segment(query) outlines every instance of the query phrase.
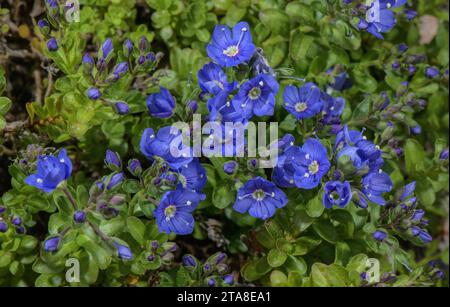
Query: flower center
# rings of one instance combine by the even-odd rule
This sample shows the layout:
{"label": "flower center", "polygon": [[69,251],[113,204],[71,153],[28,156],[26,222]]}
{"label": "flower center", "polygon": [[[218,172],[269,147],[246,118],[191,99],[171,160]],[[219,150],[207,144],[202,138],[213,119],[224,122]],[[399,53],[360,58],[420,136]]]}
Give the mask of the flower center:
{"label": "flower center", "polygon": [[307,108],[307,103],[303,102],[300,102],[295,105],[295,110],[298,112],[302,112],[306,110]]}
{"label": "flower center", "polygon": [[249,91],[249,95],[250,99],[254,100],[259,98],[261,94],[261,89],[259,87],[255,87],[253,88]]}
{"label": "flower center", "polygon": [[233,46],[229,46],[225,51],[224,49],[223,54],[229,57],[233,57],[237,55],[239,52],[239,47],[237,46],[231,45]]}
{"label": "flower center", "polygon": [[262,189],[258,189],[254,191],[252,195],[254,199],[258,201],[262,201],[265,197],[265,193]]}
{"label": "flower center", "polygon": [[308,167],[309,172],[312,174],[316,174],[319,170],[319,165],[317,161],[313,161]]}
{"label": "flower center", "polygon": [[176,206],[173,205],[169,205],[169,206],[165,208],[164,213],[166,217],[166,219],[167,221],[174,217],[176,212],[177,211]]}

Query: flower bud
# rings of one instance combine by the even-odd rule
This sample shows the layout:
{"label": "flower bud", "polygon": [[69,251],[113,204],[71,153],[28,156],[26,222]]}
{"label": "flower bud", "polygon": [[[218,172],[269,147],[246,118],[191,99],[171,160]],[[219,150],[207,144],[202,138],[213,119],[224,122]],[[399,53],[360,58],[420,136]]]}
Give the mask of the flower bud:
{"label": "flower bud", "polygon": [[182,258],[182,262],[185,267],[194,267],[194,269],[197,265],[197,262],[195,258],[193,256],[189,255],[184,255]]}
{"label": "flower bud", "polygon": [[122,163],[119,154],[110,150],[111,149],[107,149],[104,162],[107,167],[113,171],[117,171],[121,169],[122,167]]}
{"label": "flower bud", "polygon": [[0,221],[0,233],[5,233],[8,229],[8,224],[6,222],[2,221]]}
{"label": "flower bud", "polygon": [[56,237],[51,237],[44,241],[44,250],[48,252],[53,252],[57,250],[61,239],[60,236],[54,236]]}
{"label": "flower bud", "polygon": [[128,169],[133,176],[139,177],[142,173],[142,166],[139,160],[135,159],[131,159],[133,160],[129,160],[128,165]]}
{"label": "flower bud", "polygon": [[409,9],[404,9],[403,12],[404,13],[406,18],[408,21],[412,21],[417,15],[417,11]]}
{"label": "flower bud", "polygon": [[442,150],[439,156],[439,159],[442,160],[448,160],[449,158],[449,148],[445,148],[447,149]]}
{"label": "flower bud", "polygon": [[82,61],[82,65],[85,73],[91,73],[92,71],[93,65],[94,67],[94,62],[91,56],[86,52],[83,56]]}
{"label": "flower bud", "polygon": [[134,48],[133,45],[132,41],[129,39],[127,39],[124,44],[123,48],[124,56],[128,58],[131,54],[132,53]]}
{"label": "flower bud", "polygon": [[50,27],[47,21],[43,19],[42,19],[40,20],[39,20],[37,25],[38,25],[40,31],[44,36],[48,36],[50,32]]}
{"label": "flower bud", "polygon": [[55,38],[51,38],[51,39],[47,41],[47,47],[49,51],[54,52],[58,50],[58,44],[56,39]]}
{"label": "flower bud", "polygon": [[380,242],[385,240],[387,238],[388,234],[386,232],[377,230],[378,231],[375,231],[372,235],[375,240],[380,241]]}
{"label": "flower bud", "polygon": [[13,223],[11,224],[18,226],[22,224],[22,219],[19,217],[14,217],[11,222]]}
{"label": "flower bud", "polygon": [[0,206],[0,214],[3,214],[6,210],[6,208],[2,206]]}
{"label": "flower bud", "polygon": [[153,255],[149,255],[147,258],[147,259],[149,262],[153,262],[155,260],[155,256]]}
{"label": "flower bud", "polygon": [[114,108],[117,114],[122,115],[127,115],[129,112],[129,107],[127,103],[119,101],[114,104]]}
{"label": "flower bud", "polygon": [[129,247],[122,245],[116,242],[113,242],[114,246],[116,247],[118,256],[120,259],[127,260],[131,260],[133,257],[131,250],[130,251]]}
{"label": "flower bud", "polygon": [[92,87],[88,89],[87,94],[88,98],[95,101],[96,100],[97,100],[101,97],[101,93],[99,89],[95,87]]}
{"label": "flower bud", "polygon": [[110,204],[114,206],[116,206],[120,205],[126,200],[126,196],[121,194],[116,194],[118,195],[114,195],[109,201]]}
{"label": "flower bud", "polygon": [[216,280],[212,277],[208,279],[207,283],[209,287],[214,287],[216,284]]}
{"label": "flower bud", "polygon": [[75,222],[78,223],[84,223],[86,219],[86,212],[85,212],[81,210],[75,212],[73,217]]}
{"label": "flower bud", "polygon": [[422,130],[420,125],[415,125],[417,126],[411,127],[411,133],[415,135],[417,135],[421,134],[421,132]]}
{"label": "flower bud", "polygon": [[439,76],[440,72],[439,71],[436,67],[427,67],[425,70],[425,76],[428,78],[433,79]]}
{"label": "flower bud", "polygon": [[407,47],[409,46],[403,43],[402,43],[398,45],[398,51],[401,53],[403,53],[407,51],[409,47]]}
{"label": "flower bud", "polygon": [[19,234],[24,234],[25,232],[25,228],[23,226],[20,226],[16,227],[16,233]]}
{"label": "flower bud", "polygon": [[229,274],[230,275],[225,275],[223,278],[224,283],[228,285],[233,285],[234,281],[233,275]]}
{"label": "flower bud", "polygon": [[151,63],[155,61],[156,59],[156,57],[154,53],[152,52],[148,52],[150,53],[147,53],[145,57],[147,62]]}
{"label": "flower bud", "polygon": [[187,107],[190,113],[194,114],[194,112],[195,114],[198,108],[198,104],[196,100],[190,100],[187,105]]}
{"label": "flower bud", "polygon": [[118,64],[117,64],[114,69],[113,72],[114,79],[112,80],[116,81],[128,71],[128,63],[126,62],[122,62]]}
{"label": "flower bud", "polygon": [[141,52],[145,52],[148,48],[149,47],[149,43],[146,37],[144,36],[142,36],[139,42],[139,48]]}
{"label": "flower bud", "polygon": [[111,38],[109,38],[102,44],[101,49],[101,54],[99,54],[99,58],[104,59],[102,60],[107,60],[107,59],[113,50],[114,48],[113,43]]}
{"label": "flower bud", "polygon": [[226,174],[230,175],[234,174],[236,170],[238,165],[237,162],[233,161],[229,161],[225,163],[224,162],[223,169]]}

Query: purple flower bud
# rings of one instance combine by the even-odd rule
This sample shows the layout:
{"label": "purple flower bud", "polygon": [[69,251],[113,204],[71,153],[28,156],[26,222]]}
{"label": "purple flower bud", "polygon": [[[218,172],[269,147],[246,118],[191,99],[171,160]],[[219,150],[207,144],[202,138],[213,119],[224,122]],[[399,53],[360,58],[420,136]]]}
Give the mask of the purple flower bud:
{"label": "purple flower bud", "polygon": [[428,78],[433,79],[439,76],[440,72],[439,71],[436,67],[430,67],[432,66],[425,68],[425,76]]}
{"label": "purple flower bud", "polygon": [[348,5],[352,3],[354,1],[352,0],[343,0],[343,4]]}
{"label": "purple flower bud", "polygon": [[112,51],[114,47],[113,44],[112,40],[113,39],[109,38],[103,43],[101,48],[102,52],[101,56],[98,56],[105,60],[109,55]]}
{"label": "purple flower bud", "polygon": [[448,160],[449,158],[449,148],[447,148],[443,150],[440,154],[439,159],[442,160]]}
{"label": "purple flower bud", "polygon": [[101,97],[101,93],[99,89],[95,87],[92,87],[88,89],[87,94],[88,98],[92,100],[97,100]]}
{"label": "purple flower bud", "polygon": [[124,44],[124,55],[127,57],[129,57],[131,53],[132,53],[134,48],[133,45],[132,41],[129,39],[127,39]]}
{"label": "purple flower bud", "polygon": [[13,223],[11,224],[18,226],[22,224],[22,221],[20,217],[14,217],[11,222]]}
{"label": "purple flower bud", "polygon": [[182,262],[185,267],[196,267],[197,265],[197,261],[190,255],[184,255],[182,258]]}
{"label": "purple flower bud", "polygon": [[87,52],[83,55],[82,62],[83,67],[87,73],[89,73],[91,72],[94,65],[94,62],[91,56]]}
{"label": "purple flower bud", "polygon": [[207,263],[205,265],[204,263],[203,269],[205,272],[209,272],[211,269],[211,265]]}
{"label": "purple flower bud", "polygon": [[114,80],[116,81],[123,75],[128,71],[128,63],[126,62],[122,62],[118,64],[117,64],[115,68],[114,69],[113,76],[114,74]]}
{"label": "purple flower bud", "polygon": [[408,87],[409,86],[409,82],[408,81],[404,81],[399,84],[405,87]]}
{"label": "purple flower bud", "polygon": [[145,52],[147,49],[149,45],[149,43],[146,37],[144,36],[142,36],[139,42],[139,48],[141,52]]}
{"label": "purple flower bud", "polygon": [[47,0],[46,2],[49,7],[53,8],[57,8],[58,6],[57,0]]}
{"label": "purple flower bud", "polygon": [[367,272],[362,272],[361,274],[360,272],[360,277],[362,280],[366,280],[367,278]]}
{"label": "purple flower bud", "polygon": [[0,214],[4,213],[6,210],[6,208],[2,206],[0,206]]}
{"label": "purple flower bud", "polygon": [[414,19],[417,15],[417,12],[414,10],[408,9],[404,9],[403,12],[404,13],[407,20],[410,21]]}
{"label": "purple flower bud", "polygon": [[151,249],[156,250],[159,246],[158,242],[155,240],[151,242],[150,245]]}
{"label": "purple flower bud", "polygon": [[420,125],[417,125],[411,128],[411,133],[415,135],[417,135],[421,134],[421,132],[422,130]]}
{"label": "purple flower bud", "polygon": [[416,226],[413,226],[409,229],[411,230],[411,234],[414,236],[415,236],[419,235],[422,230],[422,229]]}
{"label": "purple flower bud", "polygon": [[139,160],[135,159],[133,159],[128,162],[128,170],[131,171],[129,172],[135,176],[140,176],[140,175],[142,172],[142,166]]}
{"label": "purple flower bud", "polygon": [[0,231],[1,233],[5,233],[8,229],[8,224],[6,222],[2,221],[0,221]]}
{"label": "purple flower bud", "polygon": [[367,29],[369,26],[369,25],[364,19],[360,19],[358,24],[357,25],[358,29],[363,30]]}
{"label": "purple flower bud", "polygon": [[223,281],[226,283],[224,284],[233,285],[234,281],[233,275],[226,275],[223,277]]}
{"label": "purple flower bud", "polygon": [[19,234],[24,234],[25,232],[25,228],[23,226],[20,226],[16,227],[16,233]]}
{"label": "purple flower bud", "polygon": [[48,27],[49,27],[49,25],[47,21],[43,19],[39,20],[37,24],[40,29],[42,30]]}
{"label": "purple flower bud", "polygon": [[138,59],[138,63],[139,65],[143,65],[144,64],[146,60],[144,56],[142,55],[140,55]]}
{"label": "purple flower bud", "polygon": [[428,232],[424,230],[421,230],[419,234],[419,236],[420,240],[424,243],[430,243],[432,240],[432,238]]}
{"label": "purple flower bud", "polygon": [[75,212],[73,217],[75,222],[77,223],[81,223],[85,222],[86,218],[86,212],[80,210]]}
{"label": "purple flower bud", "polygon": [[437,280],[441,280],[445,279],[445,274],[442,270],[438,270],[438,272],[437,270],[433,276],[433,278]]}
{"label": "purple flower bud", "polygon": [[187,105],[187,107],[190,111],[192,113],[196,113],[196,112],[198,108],[198,104],[196,100],[190,100]]}
{"label": "purple flower bud", "polygon": [[392,63],[392,67],[395,71],[396,70],[400,68],[400,64],[397,60]]}
{"label": "purple flower bud", "polygon": [[396,154],[398,155],[396,156],[400,156],[399,157],[403,155],[403,149],[401,148],[396,148],[394,149]]}
{"label": "purple flower bud", "polygon": [[407,51],[409,47],[407,47],[409,46],[403,43],[402,43],[398,45],[398,51],[401,53],[403,53]]}
{"label": "purple flower bud", "polygon": [[227,255],[225,253],[221,252],[222,253],[219,253],[215,261],[217,265],[218,264],[222,262],[226,259]]}
{"label": "purple flower bud", "polygon": [[126,197],[123,195],[117,194],[119,195],[114,195],[109,201],[109,202],[112,206],[116,206],[120,205],[125,201]]}
{"label": "purple flower bud", "polygon": [[47,41],[47,47],[49,51],[53,52],[58,50],[58,44],[56,39],[55,38],[51,38],[51,39]]}
{"label": "purple flower bud", "polygon": [[209,278],[207,283],[209,287],[214,287],[216,284],[216,280],[212,277],[210,278]]}
{"label": "purple flower bud", "polygon": [[115,107],[115,111],[120,115],[127,115],[129,112],[129,105],[124,102],[116,102],[114,106]]}
{"label": "purple flower bud", "polygon": [[57,250],[59,245],[60,241],[61,238],[58,236],[54,236],[56,237],[51,237],[47,239],[44,243],[44,250],[48,252],[53,252]]}
{"label": "purple flower bud", "polygon": [[415,221],[419,221],[423,218],[425,214],[424,210],[420,209],[415,211],[414,210],[413,216],[412,214],[411,220]]}
{"label": "purple flower bud", "polygon": [[117,250],[118,256],[120,259],[127,260],[131,260],[133,257],[131,250],[126,246],[120,244],[116,242],[113,242],[113,243]]}
{"label": "purple flower bud", "polygon": [[147,53],[145,57],[147,61],[151,63],[155,61],[156,59],[156,57],[154,53],[152,52],[148,52],[150,53]]}
{"label": "purple flower bud", "polygon": [[119,155],[117,154],[119,153],[114,152],[109,149],[107,149],[104,162],[105,162],[106,166],[114,171],[115,171],[122,168],[122,163]]}
{"label": "purple flower bud", "polygon": [[408,73],[411,75],[416,74],[414,73],[418,70],[417,69],[414,65],[410,64],[408,67]]}
{"label": "purple flower bud", "polygon": [[380,241],[380,242],[385,240],[387,238],[388,234],[386,232],[377,230],[378,231],[375,231],[372,235],[375,240]]}
{"label": "purple flower bud", "polygon": [[224,172],[229,175],[231,175],[236,171],[238,164],[234,161],[229,161],[225,163],[224,162],[223,168]]}
{"label": "purple flower bud", "polygon": [[121,183],[124,179],[124,175],[123,172],[121,172],[112,176],[112,177],[107,187],[108,191],[109,190],[115,187]]}

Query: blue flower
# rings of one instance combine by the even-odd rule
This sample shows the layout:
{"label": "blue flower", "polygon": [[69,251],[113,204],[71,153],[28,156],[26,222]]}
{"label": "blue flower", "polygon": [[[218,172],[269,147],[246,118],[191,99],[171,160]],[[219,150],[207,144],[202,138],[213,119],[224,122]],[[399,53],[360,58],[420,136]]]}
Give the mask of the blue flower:
{"label": "blue flower", "polygon": [[92,100],[97,100],[101,97],[101,93],[99,89],[95,87],[92,87],[88,89],[87,94],[88,98]]}
{"label": "blue flower", "polygon": [[323,101],[321,99],[321,92],[319,88],[313,83],[305,83],[302,87],[298,88],[294,86],[286,86],[283,93],[284,107],[287,110],[299,120],[306,118],[310,118],[317,114],[321,111],[323,105]]}
{"label": "blue flower", "polygon": [[111,176],[104,176],[101,180],[96,182],[97,186],[102,190],[110,190],[114,188],[124,181],[125,177],[123,172],[118,172],[120,173],[116,173]]}
{"label": "blue flower", "polygon": [[210,121],[214,121],[229,122],[235,123],[240,122],[245,123],[246,119],[240,107],[236,101],[232,103],[229,98],[227,92],[223,91],[215,96],[209,99],[207,103],[207,107],[210,113],[209,117]]}
{"label": "blue flower", "polygon": [[8,224],[6,222],[2,221],[0,221],[0,233],[5,233],[8,229]]}
{"label": "blue flower", "polygon": [[53,252],[57,250],[61,239],[60,236],[53,236],[55,237],[51,237],[44,241],[44,250],[48,252]]}
{"label": "blue flower", "polygon": [[389,9],[398,7],[404,5],[406,2],[406,0],[373,0],[371,3],[369,8],[366,13],[365,20],[360,20],[359,28],[365,30],[380,39],[383,39],[383,35],[381,33],[389,32],[396,24],[395,14]]}
{"label": "blue flower", "polygon": [[244,213],[248,211],[251,216],[265,220],[273,216],[277,208],[282,208],[287,204],[288,200],[284,192],[275,185],[275,184],[260,177],[257,177],[246,182],[238,191],[236,200],[233,209],[240,213]]}
{"label": "blue flower", "polygon": [[343,129],[336,135],[334,150],[335,151],[340,149],[347,145],[351,145],[351,146],[355,145],[358,141],[363,139],[363,137],[362,133],[356,130],[350,130],[349,131],[348,126],[345,125]]}
{"label": "blue flower", "polygon": [[380,241],[384,241],[388,236],[388,234],[384,231],[376,230],[378,231],[375,231],[372,235],[375,240]]}
{"label": "blue flower", "polygon": [[206,92],[215,95],[222,91],[229,93],[234,90],[237,86],[237,82],[228,83],[227,76],[224,72],[220,66],[215,63],[208,63],[203,66],[198,72],[198,81],[199,85],[203,92]]}
{"label": "blue flower", "polygon": [[175,105],[175,101],[173,97],[169,91],[165,87],[160,87],[160,92],[151,94],[147,98],[147,106],[149,110],[150,115],[160,118],[168,118],[172,116],[174,111]]}
{"label": "blue flower", "polygon": [[260,116],[270,116],[274,114],[275,98],[278,92],[279,86],[276,80],[272,76],[264,74],[260,74],[254,78],[249,80],[241,86],[238,93],[234,97],[232,103],[240,108],[246,118],[250,119],[253,115]]}
{"label": "blue flower", "polygon": [[[145,129],[140,142],[140,150],[149,160],[153,160],[155,156],[161,157],[163,159],[174,169],[178,169],[192,161],[191,149],[182,143],[182,135],[180,130],[171,126],[167,126],[160,129],[156,135],[155,134],[153,129],[149,128]],[[172,155],[174,151],[176,155]]]}
{"label": "blue flower", "polygon": [[272,180],[279,186],[284,188],[288,188],[295,187],[294,175],[297,170],[299,166],[299,158],[302,154],[301,148],[298,146],[286,146],[283,153],[279,155],[277,165],[274,169],[272,176]]}
{"label": "blue flower", "polygon": [[440,72],[438,68],[430,66],[425,69],[425,76],[428,78],[433,79],[439,76]]}
{"label": "blue flower", "polygon": [[249,25],[245,22],[240,22],[234,26],[232,31],[225,25],[216,25],[212,35],[212,42],[207,47],[207,52],[208,56],[221,66],[229,67],[238,65],[249,60],[252,56],[255,49],[249,29]]}
{"label": "blue flower", "polygon": [[276,75],[274,71],[270,66],[267,60],[264,56],[261,48],[256,48],[254,55],[254,61],[252,64],[253,71],[257,74],[261,74],[261,73],[270,75],[271,76],[275,77]]}
{"label": "blue flower", "polygon": [[442,150],[439,156],[439,159],[443,161],[444,161],[449,159],[449,148],[445,148],[447,149]]}
{"label": "blue flower", "polygon": [[128,165],[128,169],[132,175],[136,176],[140,176],[140,175],[142,172],[142,166],[140,161],[136,159],[133,159],[129,161]]}
{"label": "blue flower", "polygon": [[330,84],[331,88],[337,91],[343,91],[352,87],[352,83],[348,73],[346,71],[336,72],[334,67],[331,68],[327,70],[327,74],[328,74],[332,75],[333,79],[333,80]]}
{"label": "blue flower", "polygon": [[294,175],[294,180],[297,187],[307,189],[312,189],[319,185],[323,176],[327,174],[330,168],[330,163],[327,156],[327,152],[324,146],[318,140],[309,138],[304,144],[301,149],[300,155],[298,158],[298,166]]}
{"label": "blue flower", "polygon": [[386,202],[382,195],[384,193],[392,191],[393,184],[389,175],[384,172],[380,170],[377,172],[371,172],[364,176],[362,182],[362,193],[372,202],[384,206]]}
{"label": "blue flower", "polygon": [[131,260],[133,257],[132,253],[129,247],[123,245],[116,242],[113,242],[113,245],[116,247],[118,255],[119,258],[125,260]]}
{"label": "blue flower", "polygon": [[236,171],[238,165],[237,162],[233,161],[227,161],[229,162],[225,162],[223,166],[223,169],[226,174],[231,175]]}
{"label": "blue flower", "polygon": [[130,57],[129,56],[133,51],[134,47],[132,41],[129,39],[127,39],[124,44],[123,48],[124,52],[124,54],[126,57]]}
{"label": "blue flower", "polygon": [[352,163],[354,167],[358,170],[362,169],[366,164],[367,161],[364,156],[364,152],[360,149],[358,147],[352,146],[346,146],[341,150],[339,151],[336,157],[338,161],[343,157],[348,157]]}
{"label": "blue flower", "polygon": [[189,164],[187,164],[180,168],[179,178],[181,181],[182,188],[194,190],[198,192],[202,190],[206,184],[207,177],[206,176],[206,171],[204,167],[200,163],[198,158],[194,158]]}
{"label": "blue flower", "polygon": [[126,62],[122,62],[118,64],[117,64],[114,69],[113,73],[114,77],[115,82],[116,81],[123,75],[128,71],[128,63]]}
{"label": "blue flower", "polygon": [[193,256],[189,255],[184,255],[182,258],[182,262],[185,267],[197,267],[197,261]]}
{"label": "blue flower", "polygon": [[72,164],[69,158],[68,158],[66,150],[62,149],[59,153],[57,157],[52,155],[44,156],[39,156],[37,162],[37,173],[29,176],[25,179],[25,183],[29,185],[33,186],[47,193],[52,192],[62,181],[66,180],[70,177],[72,170]]}
{"label": "blue flower", "polygon": [[104,161],[106,166],[112,169],[113,170],[117,170],[122,168],[122,163],[119,155],[117,154],[119,153],[114,152],[109,149],[108,148],[105,155],[105,159]]}
{"label": "blue flower", "polygon": [[329,181],[324,185],[323,204],[325,208],[330,209],[334,205],[336,205],[343,209],[351,201],[352,195],[349,181],[342,182],[340,181]]}
{"label": "blue flower", "polygon": [[223,278],[224,283],[228,285],[233,285],[234,281],[234,279],[233,275],[232,275],[228,274],[230,275],[225,275]]}
{"label": "blue flower", "polygon": [[340,117],[345,107],[345,99],[341,97],[334,97],[325,93],[322,93],[323,108],[322,111],[323,117],[322,121],[327,125],[332,124],[336,124],[340,123]]}
{"label": "blue flower", "polygon": [[154,212],[158,227],[160,232],[170,233],[172,232],[179,235],[184,235],[191,234],[194,228],[194,220],[192,213],[197,207],[200,202],[205,199],[205,195],[196,192],[191,190],[178,189],[173,191],[169,191],[164,194],[158,206]]}
{"label": "blue flower", "polygon": [[83,223],[86,219],[86,212],[84,211],[78,210],[80,211],[76,211],[73,216],[75,222],[78,223]]}
{"label": "blue flower", "polygon": [[416,181],[412,181],[412,182],[408,184],[403,187],[402,192],[399,198],[400,201],[403,201],[409,198],[414,193],[416,186]]}

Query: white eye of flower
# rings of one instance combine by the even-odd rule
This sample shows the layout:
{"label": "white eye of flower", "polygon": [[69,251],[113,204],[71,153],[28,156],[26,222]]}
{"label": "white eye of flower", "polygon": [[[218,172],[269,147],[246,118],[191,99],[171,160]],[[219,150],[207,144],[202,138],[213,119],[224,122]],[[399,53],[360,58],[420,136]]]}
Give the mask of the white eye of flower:
{"label": "white eye of flower", "polygon": [[381,168],[380,170],[379,168],[379,174],[383,173],[382,172]]}
{"label": "white eye of flower", "polygon": [[245,27],[241,29],[241,31],[246,32],[248,29]]}
{"label": "white eye of flower", "polygon": [[262,81],[260,81],[259,84],[260,86],[264,86],[264,82]]}
{"label": "white eye of flower", "polygon": [[293,146],[294,144],[294,142],[290,142],[290,145]]}
{"label": "white eye of flower", "polygon": [[306,178],[308,178],[310,176],[309,173],[305,173],[304,176]]}
{"label": "white eye of flower", "polygon": [[308,154],[306,154],[305,158],[308,159],[310,159],[310,155]]}
{"label": "white eye of flower", "polygon": [[271,197],[275,197],[275,193],[273,191],[271,194]]}
{"label": "white eye of flower", "polygon": [[376,149],[380,149],[380,148],[377,144],[375,147]]}
{"label": "white eye of flower", "polygon": [[43,183],[43,180],[40,178],[39,177],[36,181],[38,182],[36,183]]}
{"label": "white eye of flower", "polygon": [[150,134],[150,138],[154,138],[156,136],[152,134],[151,136]]}
{"label": "white eye of flower", "polygon": [[192,202],[188,200],[186,203],[189,207],[192,203]]}
{"label": "white eye of flower", "polygon": [[227,107],[230,107],[231,104],[230,101],[227,101],[226,104]]}
{"label": "white eye of flower", "polygon": [[365,140],[368,138],[365,136],[361,137]]}
{"label": "white eye of flower", "polygon": [[291,179],[289,182],[291,184],[295,183],[293,182],[295,181]]}
{"label": "white eye of flower", "polygon": [[60,162],[63,163],[66,161],[64,159],[60,159]]}

